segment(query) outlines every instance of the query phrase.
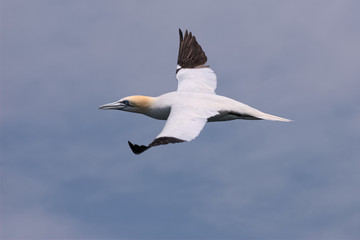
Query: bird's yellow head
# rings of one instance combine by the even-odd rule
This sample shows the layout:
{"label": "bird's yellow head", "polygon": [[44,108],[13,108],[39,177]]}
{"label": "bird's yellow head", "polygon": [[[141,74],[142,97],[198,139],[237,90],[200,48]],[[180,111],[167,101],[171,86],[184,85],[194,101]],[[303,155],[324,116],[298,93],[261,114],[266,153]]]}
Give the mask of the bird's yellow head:
{"label": "bird's yellow head", "polygon": [[99,109],[108,110],[119,110],[133,112],[137,112],[141,113],[145,111],[146,111],[146,109],[150,108],[153,103],[153,99],[154,98],[146,96],[136,95],[135,96],[131,96],[123,98],[115,102],[103,105],[99,107]]}

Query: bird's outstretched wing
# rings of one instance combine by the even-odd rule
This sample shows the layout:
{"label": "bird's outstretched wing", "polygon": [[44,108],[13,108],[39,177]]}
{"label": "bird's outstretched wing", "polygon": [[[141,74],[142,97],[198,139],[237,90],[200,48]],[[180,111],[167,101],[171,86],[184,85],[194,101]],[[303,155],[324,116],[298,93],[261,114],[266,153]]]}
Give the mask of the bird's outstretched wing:
{"label": "bird's outstretched wing", "polygon": [[201,109],[182,104],[177,104],[171,108],[171,112],[163,129],[153,142],[146,146],[144,145],[139,146],[130,142],[129,141],[129,145],[135,154],[139,154],[154,146],[162,145],[172,143],[177,143],[181,142],[190,141],[198,136],[201,131],[205,125],[207,121],[207,119],[218,114],[218,112],[213,110],[207,109]]}
{"label": "bird's outstretched wing", "polygon": [[178,86],[177,91],[192,92],[215,93],[217,83],[216,76],[214,72],[208,65],[203,65],[206,63],[207,59],[205,52],[204,52],[194,36],[186,30],[184,37],[181,30],[179,28],[179,34],[180,38],[178,59],[177,64],[176,77],[178,81]]}

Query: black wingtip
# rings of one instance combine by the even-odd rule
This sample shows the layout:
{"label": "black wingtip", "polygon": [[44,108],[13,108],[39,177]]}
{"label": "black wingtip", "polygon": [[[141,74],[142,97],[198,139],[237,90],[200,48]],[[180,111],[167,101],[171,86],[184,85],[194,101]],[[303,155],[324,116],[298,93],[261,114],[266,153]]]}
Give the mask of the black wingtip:
{"label": "black wingtip", "polygon": [[138,155],[139,154],[140,154],[147,150],[149,147],[142,145],[140,146],[136,144],[134,144],[129,141],[128,142],[128,143],[133,153]]}
{"label": "black wingtip", "polygon": [[179,48],[178,59],[177,64],[182,68],[195,68],[203,65],[206,63],[207,59],[206,55],[197,41],[195,36],[191,35],[193,34],[187,30],[185,30],[184,36],[181,30],[180,28],[179,30],[179,39],[180,37]]}
{"label": "black wingtip", "polygon": [[129,141],[128,142],[129,145],[134,154],[140,154],[152,147],[161,145],[165,145],[171,143],[178,143],[185,142],[185,140],[173,137],[161,137],[157,138],[151,143],[147,146],[134,144]]}

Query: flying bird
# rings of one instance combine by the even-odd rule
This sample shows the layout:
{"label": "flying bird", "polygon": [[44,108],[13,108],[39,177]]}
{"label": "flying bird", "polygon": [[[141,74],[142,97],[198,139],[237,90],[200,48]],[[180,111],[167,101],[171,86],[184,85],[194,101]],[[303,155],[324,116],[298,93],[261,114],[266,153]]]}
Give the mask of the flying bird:
{"label": "flying bird", "polygon": [[164,127],[158,136],[148,145],[139,145],[128,142],[131,149],[135,154],[139,154],[152,147],[172,143],[177,143],[190,141],[197,137],[207,122],[226,121],[238,119],[253,120],[268,120],[288,122],[291,120],[268,114],[260,111],[245,104],[227,97],[218,95],[215,92],[217,81],[216,75],[209,65],[204,65],[207,61],[207,56],[191,32],[185,31],[185,34],[179,29],[180,42],[177,62],[176,77],[178,84],[177,91],[166,93],[157,97],[153,97],[137,95],[123,98],[115,102],[100,106],[99,109],[110,109],[138,113],[160,120],[167,120]]}

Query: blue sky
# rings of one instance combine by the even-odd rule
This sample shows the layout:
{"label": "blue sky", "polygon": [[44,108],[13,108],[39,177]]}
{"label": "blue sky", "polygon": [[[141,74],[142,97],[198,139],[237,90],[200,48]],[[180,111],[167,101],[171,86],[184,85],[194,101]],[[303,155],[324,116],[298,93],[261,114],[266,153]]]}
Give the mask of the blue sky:
{"label": "blue sky", "polygon": [[[56,1],[34,0],[2,0],[1,8],[1,239],[262,239],[359,239],[360,205],[360,151],[358,145],[360,141],[360,73],[359,69],[360,55],[359,1],[158,1],[72,0]],[[149,143],[161,130],[164,122],[125,112],[97,110],[98,106],[133,94],[156,96],[176,89],[175,71],[178,47],[178,28],[191,30],[207,54],[209,63],[218,76],[217,93],[236,99],[266,112],[295,120],[290,123],[259,121],[237,121],[208,124],[197,139],[189,143],[156,147],[137,157],[127,146],[127,140],[142,144]]]}

